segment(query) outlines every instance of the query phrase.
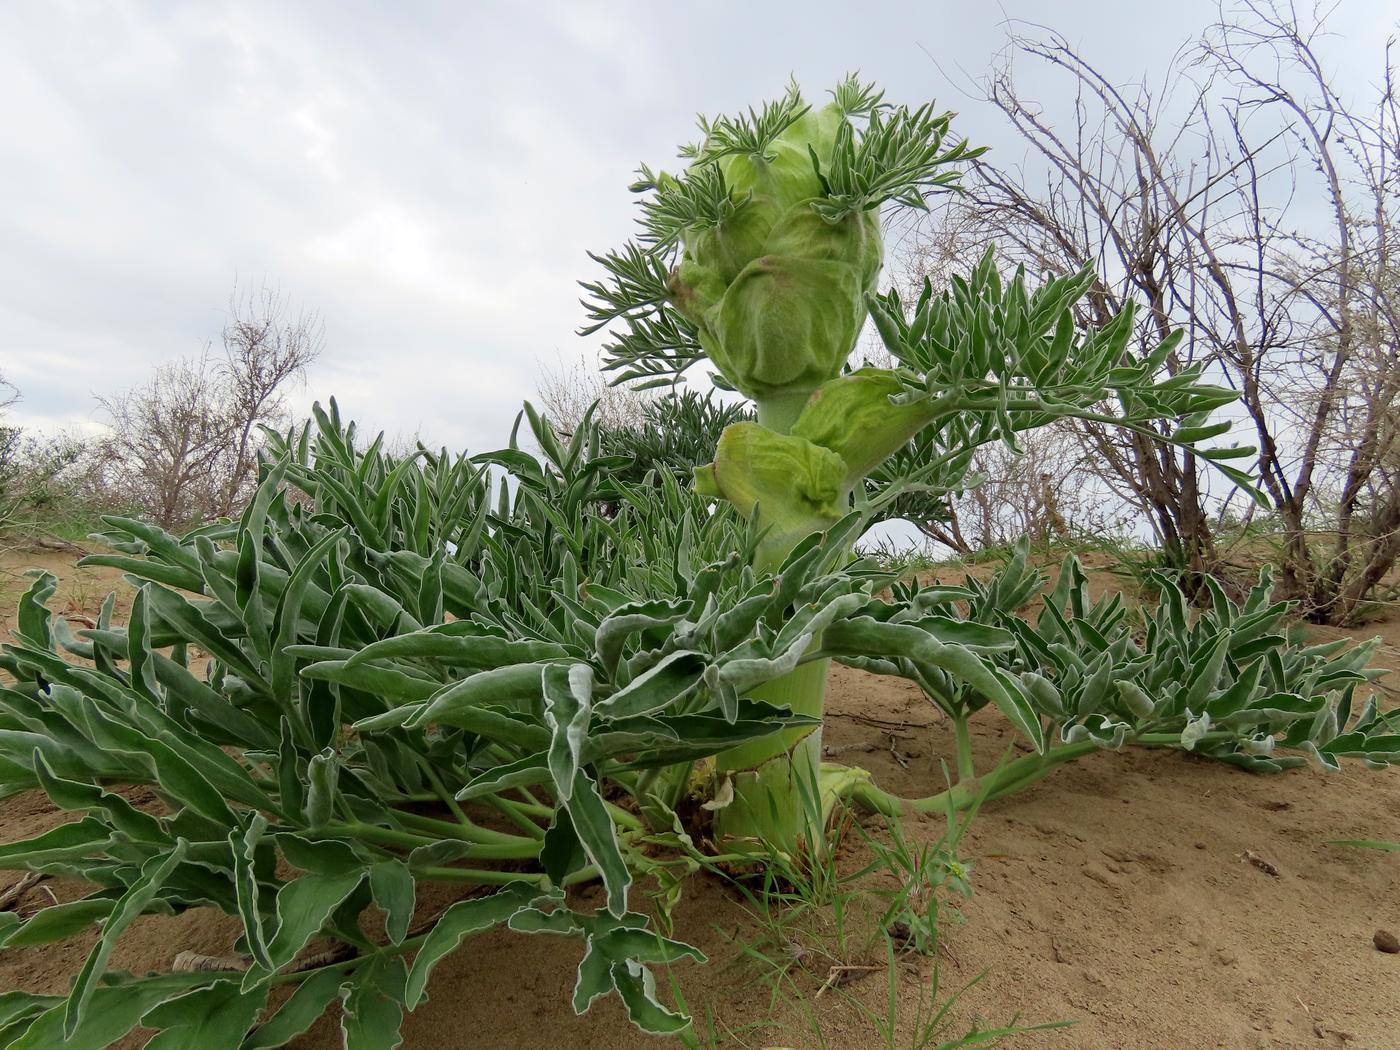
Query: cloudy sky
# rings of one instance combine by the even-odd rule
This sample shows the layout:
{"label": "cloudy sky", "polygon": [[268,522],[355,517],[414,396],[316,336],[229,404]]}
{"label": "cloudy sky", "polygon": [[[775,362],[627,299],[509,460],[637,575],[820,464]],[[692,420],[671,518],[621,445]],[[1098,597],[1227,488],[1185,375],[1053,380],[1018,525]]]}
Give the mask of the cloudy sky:
{"label": "cloudy sky", "polygon": [[[0,369],[25,395],[13,413],[27,427],[92,425],[95,396],[134,384],[159,363],[197,353],[219,334],[231,288],[270,284],[326,321],[327,345],[299,402],[336,395],[344,411],[369,426],[457,447],[494,447],[541,373],[597,352],[572,334],[582,320],[575,280],[594,275],[585,252],[613,247],[629,237],[633,206],[625,188],[639,159],[664,165],[691,135],[693,113],[731,110],[779,93],[790,72],[815,96],[853,68],[877,78],[897,101],[937,100],[962,112],[961,131],[979,142],[1016,149],[994,117],[949,81],[980,76],[1003,43],[1007,17],[1047,21],[1124,82],[1161,71],[1177,47],[1214,17],[1215,0],[916,3],[489,3],[82,3],[8,0],[0,11]],[[1367,69],[1396,20],[1391,0],[1340,0],[1330,47],[1339,59],[1364,50]]]}

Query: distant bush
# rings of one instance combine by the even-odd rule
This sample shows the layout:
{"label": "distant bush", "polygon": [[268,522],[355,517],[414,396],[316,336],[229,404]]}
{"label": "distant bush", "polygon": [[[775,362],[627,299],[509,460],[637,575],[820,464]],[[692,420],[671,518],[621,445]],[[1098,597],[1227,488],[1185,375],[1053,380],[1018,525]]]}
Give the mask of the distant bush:
{"label": "distant bush", "polygon": [[100,516],[109,513],[135,513],[141,510],[133,498],[113,485],[107,469],[105,451],[100,441],[70,433],[47,436],[31,436],[18,427],[0,427],[0,531],[11,534],[49,536],[73,542],[100,528]]}

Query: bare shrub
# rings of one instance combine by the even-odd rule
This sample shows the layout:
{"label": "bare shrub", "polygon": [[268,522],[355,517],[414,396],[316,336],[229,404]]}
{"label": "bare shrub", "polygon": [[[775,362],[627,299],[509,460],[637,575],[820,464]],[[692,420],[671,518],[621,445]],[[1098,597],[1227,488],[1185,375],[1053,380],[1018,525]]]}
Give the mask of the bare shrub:
{"label": "bare shrub", "polygon": [[[1054,32],[1013,36],[1008,58],[987,78],[985,92],[1027,144],[1030,167],[1006,168],[980,157],[967,195],[944,210],[914,254],[915,265],[937,271],[944,259],[991,242],[1036,273],[1061,273],[1092,264],[1100,276],[1083,320],[1100,324],[1132,299],[1142,304],[1140,344],[1156,344],[1173,328],[1186,333],[1166,372],[1199,362],[1240,393],[1239,412],[1259,446],[1255,468],[1281,530],[1282,583],[1314,619],[1346,622],[1400,556],[1400,477],[1394,469],[1400,389],[1400,313],[1397,308],[1395,233],[1400,226],[1400,117],[1389,49],[1382,55],[1374,95],[1357,103],[1341,96],[1317,51],[1327,10],[1302,11],[1271,0],[1249,0],[1222,13],[1218,22],[1177,56],[1162,88],[1121,87]],[[1086,424],[1080,430],[1105,483],[1149,522],[1169,563],[1192,574],[1224,571],[1211,520],[1240,511],[1246,500],[1201,469],[1193,457],[1146,436]],[[1012,71],[1011,55],[1067,76],[1069,106],[1053,111],[1023,93]]]}
{"label": "bare shrub", "polygon": [[323,325],[315,315],[289,313],[284,299],[276,291],[264,290],[256,295],[231,297],[229,322],[222,333],[222,355],[208,353],[160,366],[146,383],[114,396],[98,398],[111,432],[103,446],[103,458],[111,485],[146,509],[148,516],[166,528],[235,514],[254,486],[261,426],[279,427],[287,423],[285,393],[288,382],[301,376],[323,349]]}
{"label": "bare shrub", "polygon": [[546,416],[560,433],[569,434],[575,430],[589,408],[595,405],[594,418],[599,424],[614,429],[635,425],[641,421],[644,408],[654,399],[654,395],[626,386],[611,386],[602,372],[584,360],[568,363],[562,362],[555,367],[542,369],[537,382],[537,391]]}
{"label": "bare shrub", "polygon": [[256,439],[260,425],[278,426],[286,422],[285,392],[288,382],[304,377],[307,368],[320,356],[324,346],[324,325],[319,315],[302,312],[293,314],[281,293],[267,287],[241,298],[236,290],[229,303],[230,319],[222,334],[224,358],[218,365],[235,438],[219,513],[229,516],[249,494],[256,479]]}

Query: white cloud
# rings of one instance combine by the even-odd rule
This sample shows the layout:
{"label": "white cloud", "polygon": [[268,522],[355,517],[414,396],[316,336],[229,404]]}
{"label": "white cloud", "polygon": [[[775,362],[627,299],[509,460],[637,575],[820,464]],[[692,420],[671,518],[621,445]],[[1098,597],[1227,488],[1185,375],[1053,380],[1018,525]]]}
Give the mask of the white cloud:
{"label": "white cloud", "polygon": [[[632,200],[625,187],[637,162],[673,163],[673,145],[692,136],[691,114],[742,106],[776,92],[792,71],[816,92],[855,66],[887,83],[894,97],[958,102],[922,48],[949,66],[980,70],[1000,40],[1001,8],[894,3],[852,15],[846,3],[655,5],[643,11],[618,4],[419,4],[388,7],[313,1],[299,4],[178,5],[42,3],[0,5],[0,185],[0,369],[22,385],[29,420],[47,425],[91,418],[94,395],[138,383],[154,364],[197,351],[220,331],[231,285],[273,281],[294,301],[325,316],[328,341],[303,400],[337,395],[344,410],[370,426],[450,445],[496,446],[533,384],[540,364],[592,356],[597,346],[573,335],[583,318],[575,280],[593,275],[584,252],[614,247],[631,233]],[[1213,0],[1149,8],[1098,0],[1054,16],[1126,69],[1160,60],[1213,14]],[[1368,0],[1341,13],[1358,25],[1388,25],[1383,2]],[[996,136],[975,106],[964,104],[964,129],[982,141]],[[1036,4],[1007,1],[1013,12],[1038,13]]]}

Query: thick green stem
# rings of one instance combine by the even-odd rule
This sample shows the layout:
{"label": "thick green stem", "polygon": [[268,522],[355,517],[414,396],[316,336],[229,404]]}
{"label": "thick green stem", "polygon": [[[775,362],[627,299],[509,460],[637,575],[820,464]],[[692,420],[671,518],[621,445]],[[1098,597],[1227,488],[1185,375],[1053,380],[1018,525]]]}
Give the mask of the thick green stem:
{"label": "thick green stem", "polygon": [[[444,839],[456,839],[463,842],[462,829],[454,825],[449,825],[456,834],[417,834],[356,822],[331,826],[336,833],[361,838],[381,845],[410,850],[423,846],[432,845]],[[540,840],[521,836],[505,836],[492,842],[473,842],[462,855],[465,859],[492,860],[532,859],[538,856],[541,848]]]}
{"label": "thick green stem", "polygon": [[[1103,749],[1093,741],[1083,740],[1050,748],[1047,752],[1026,755],[980,776],[961,779],[957,785],[943,792],[920,799],[903,799],[866,782],[855,782],[847,797],[857,804],[886,816],[895,817],[921,813],[961,812],[983,802],[996,800],[1024,789],[1052,772],[1061,765]],[[1180,733],[1144,733],[1128,739],[1128,744],[1150,747],[1180,747]],[[1199,743],[1216,743],[1235,738],[1235,734],[1227,731],[1215,731],[1204,736]]]}
{"label": "thick green stem", "polygon": [[412,869],[414,876],[420,880],[460,883],[466,883],[476,885],[506,885],[515,881],[537,882],[543,890],[548,883],[547,876],[540,874],[448,867],[424,867]]}
{"label": "thick green stem", "polygon": [[[821,757],[821,727],[788,729],[716,755],[716,773],[729,778],[734,799],[716,812],[716,828],[721,838],[757,839],[778,850],[797,856],[803,849],[820,850],[824,835],[823,802],[820,781]],[[794,713],[822,717],[829,660],[823,659],[800,665],[786,676],[758,686],[750,694],[753,698],[790,708]]]}
{"label": "thick green stem", "polygon": [[[827,658],[799,665],[786,675],[755,687],[749,694],[753,699],[790,708],[794,714],[822,717],[826,686],[830,662]],[[799,727],[787,730],[746,743],[716,756],[716,768],[722,772],[755,768],[772,757],[789,752],[799,740],[815,737],[820,744],[820,728]]]}
{"label": "thick green stem", "polygon": [[[540,839],[544,838],[544,829],[529,816],[526,807],[509,799],[496,795],[488,795],[483,799],[484,803],[493,807],[532,838]],[[545,816],[549,816],[548,811]]]}
{"label": "thick green stem", "polygon": [[970,781],[975,777],[975,771],[972,753],[968,720],[964,717],[952,717],[956,746],[956,757],[959,782]]}
{"label": "thick green stem", "polygon": [[783,434],[788,434],[813,392],[813,388],[789,391],[760,400],[755,401],[757,422],[770,430]]}
{"label": "thick green stem", "polygon": [[[417,814],[400,811],[395,811],[395,817],[404,824],[440,838],[454,838],[469,842],[486,843],[517,843],[523,840],[520,835],[482,827],[469,820],[459,823],[441,820]],[[541,832],[530,837],[537,839],[543,836]],[[538,831],[538,825],[531,825]]]}

